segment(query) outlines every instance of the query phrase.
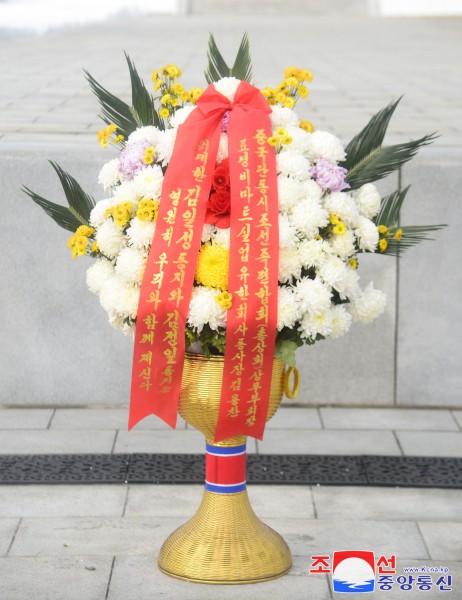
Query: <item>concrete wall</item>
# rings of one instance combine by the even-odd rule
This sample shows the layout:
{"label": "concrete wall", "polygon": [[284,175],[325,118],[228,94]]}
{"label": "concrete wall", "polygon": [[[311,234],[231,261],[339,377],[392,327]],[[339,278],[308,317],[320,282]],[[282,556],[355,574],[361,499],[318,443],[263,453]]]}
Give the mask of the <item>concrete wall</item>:
{"label": "concrete wall", "polygon": [[[78,179],[84,188],[98,198],[102,192],[96,181],[98,171],[108,154],[94,146],[10,145],[4,144],[0,147],[0,180],[2,184],[3,225],[1,302],[2,318],[0,353],[1,405],[55,405],[126,404],[129,399],[132,341],[108,326],[106,316],[97,299],[86,289],[85,274],[89,259],[72,260],[66,245],[68,234],[57,226],[19,190],[22,183],[51,199],[62,201],[59,184],[46,158],[54,159]],[[436,240],[411,251],[400,260],[381,256],[366,256],[360,260],[361,281],[364,286],[372,279],[388,296],[387,312],[370,326],[355,324],[349,334],[340,340],[322,342],[299,351],[298,362],[302,377],[302,390],[296,402],[312,404],[371,405],[461,405],[461,369],[462,350],[459,301],[462,294],[460,267],[462,255],[458,231],[462,211],[457,192],[462,186],[460,167],[462,151],[438,149],[425,152],[402,172],[403,184],[414,182],[402,222],[423,223],[451,222],[453,227],[435,235]],[[380,184],[384,194],[397,186],[399,176],[395,175]]]}

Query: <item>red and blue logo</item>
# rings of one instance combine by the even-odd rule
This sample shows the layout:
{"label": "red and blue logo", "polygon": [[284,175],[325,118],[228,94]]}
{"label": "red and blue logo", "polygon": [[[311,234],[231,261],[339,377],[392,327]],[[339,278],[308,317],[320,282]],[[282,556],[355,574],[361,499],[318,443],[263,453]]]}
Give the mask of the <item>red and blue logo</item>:
{"label": "red and blue logo", "polygon": [[375,581],[375,561],[374,552],[370,551],[337,551],[333,553],[332,574],[333,591],[347,593],[366,593],[374,591]]}

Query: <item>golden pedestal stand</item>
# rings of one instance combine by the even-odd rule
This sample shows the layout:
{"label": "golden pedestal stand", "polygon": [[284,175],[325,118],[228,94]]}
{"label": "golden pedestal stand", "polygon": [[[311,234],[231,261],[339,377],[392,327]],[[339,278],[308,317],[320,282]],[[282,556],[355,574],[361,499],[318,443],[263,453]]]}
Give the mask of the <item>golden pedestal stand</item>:
{"label": "golden pedestal stand", "polygon": [[[201,504],[194,517],[171,534],[163,544],[158,561],[159,567],[164,573],[177,578],[196,582],[214,584],[235,584],[252,583],[274,579],[284,574],[290,569],[292,562],[290,550],[281,536],[258,519],[251,507],[246,490],[235,493],[217,493],[205,490]],[[212,357],[208,359],[201,355],[186,354],[179,411],[186,421],[205,435],[209,447],[214,446],[217,450],[245,445],[246,438],[242,435],[227,439],[216,444],[212,444],[219,411],[224,357]],[[284,364],[282,360],[275,360],[272,377],[268,419],[273,416],[281,402],[284,384]]]}

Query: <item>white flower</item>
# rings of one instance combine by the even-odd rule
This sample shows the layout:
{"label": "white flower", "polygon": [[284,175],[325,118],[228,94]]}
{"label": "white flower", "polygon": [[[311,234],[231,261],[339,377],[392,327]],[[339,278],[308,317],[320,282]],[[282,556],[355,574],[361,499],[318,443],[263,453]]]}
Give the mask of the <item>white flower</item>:
{"label": "white flower", "polygon": [[278,319],[277,328],[280,332],[284,327],[292,328],[301,317],[301,311],[300,304],[293,289],[285,286],[280,286],[278,289]]}
{"label": "white flower", "polygon": [[301,321],[299,330],[304,338],[315,340],[316,336],[319,334],[327,338],[332,333],[333,319],[332,310],[328,309],[324,311],[316,314],[308,313],[304,314]]}
{"label": "white flower", "polygon": [[327,288],[317,276],[314,280],[303,276],[296,284],[296,293],[303,313],[308,312],[311,314],[316,315],[326,312],[330,306],[332,295],[328,287]]}
{"label": "white flower", "polygon": [[372,282],[371,282],[364,291],[364,293],[350,304],[349,311],[355,321],[366,323],[370,322],[384,312],[386,301],[386,296],[382,291],[374,289]]}
{"label": "white flower", "polygon": [[99,295],[103,286],[106,282],[114,273],[114,268],[111,262],[104,258],[99,258],[87,269],[86,278],[87,285],[91,292],[97,295]]}
{"label": "white flower", "polygon": [[322,188],[312,179],[307,179],[301,183],[303,191],[303,197],[313,200],[319,201],[323,193]]}
{"label": "white flower", "polygon": [[201,286],[196,286],[193,290],[189,308],[188,320],[188,324],[196,329],[200,333],[205,325],[208,323],[212,330],[216,330],[220,327],[226,327],[227,311],[220,306],[216,300],[216,298],[221,292],[218,290]]}
{"label": "white flower", "polygon": [[278,173],[282,173],[283,175],[290,176],[303,180],[308,178],[311,176],[309,171],[310,165],[309,161],[301,154],[293,151],[287,151],[277,154],[276,159],[277,169]]}
{"label": "white flower", "polygon": [[304,198],[304,189],[302,183],[295,179],[281,174],[277,176],[278,190],[278,202],[279,210],[286,213],[291,211],[292,209],[303,196]]}
{"label": "white flower", "polygon": [[270,117],[273,128],[279,127],[298,126],[299,122],[299,119],[295,112],[288,108],[276,106],[272,106],[272,111]]}
{"label": "white flower", "polygon": [[325,259],[326,255],[331,253],[330,245],[326,241],[313,239],[309,240],[304,239],[298,246],[300,261],[303,267],[308,268],[319,268]]}
{"label": "white flower", "polygon": [[344,292],[344,281],[346,274],[346,265],[339,257],[333,256],[327,256],[318,270],[318,274],[324,282],[324,283],[340,292]]}
{"label": "white flower", "polygon": [[361,250],[366,250],[372,252],[374,252],[377,246],[379,239],[379,235],[377,226],[371,221],[367,218],[361,215],[358,220],[357,229],[355,230],[355,234],[358,240],[358,243]]}
{"label": "white flower", "polygon": [[132,284],[136,283],[140,285],[145,268],[146,259],[135,247],[128,247],[121,250],[117,258],[115,269],[116,274],[120,277],[121,281]]}
{"label": "white flower", "polygon": [[121,228],[114,223],[112,219],[106,219],[96,231],[96,241],[101,252],[109,258],[114,258],[125,245],[125,237]]}
{"label": "white flower", "polygon": [[233,77],[225,77],[218,81],[213,83],[216,90],[223,95],[230,101],[233,102],[236,91],[241,81]]}
{"label": "white flower", "polygon": [[279,214],[279,244],[280,248],[285,247],[290,247],[295,245],[299,240],[297,236],[297,231],[295,227],[289,222],[288,216],[283,214]]}
{"label": "white flower", "polygon": [[155,147],[158,158],[164,166],[170,161],[172,155],[177,133],[178,129],[174,128],[173,128],[160,132],[158,141]]}
{"label": "white flower", "polygon": [[215,232],[216,228],[214,225],[208,224],[204,224],[202,231],[201,242],[204,243],[210,241],[212,237]]}
{"label": "white flower", "polygon": [[121,317],[135,319],[137,314],[140,291],[140,287],[128,284],[123,281],[116,275],[109,277],[102,288],[100,295],[100,302],[104,309],[109,313],[116,313]]}
{"label": "white flower", "polygon": [[157,201],[160,200],[163,181],[163,173],[161,167],[158,165],[150,165],[136,174],[132,183],[137,197],[142,198],[149,198]]}
{"label": "white flower", "polygon": [[134,180],[128,181],[126,180],[114,190],[114,204],[126,202],[131,202],[137,204],[138,198],[136,191],[136,186]]}
{"label": "white flower", "polygon": [[324,203],[324,207],[328,210],[330,214],[337,215],[348,227],[356,227],[359,219],[359,215],[355,201],[350,194],[343,192],[335,192],[325,196],[323,201]]}
{"label": "white flower", "polygon": [[173,128],[177,128],[179,125],[183,124],[191,113],[197,107],[193,106],[185,106],[178,109],[175,113],[170,119],[170,123]]}
{"label": "white flower", "polygon": [[349,329],[351,325],[352,319],[351,315],[347,311],[344,305],[337,305],[332,307],[331,311],[332,319],[332,326],[331,331],[329,335],[330,338],[335,339],[343,336]]}
{"label": "white flower", "polygon": [[215,240],[216,243],[221,245],[228,250],[230,247],[230,228],[224,229],[217,227],[211,237]]}
{"label": "white flower", "polygon": [[155,228],[155,223],[152,221],[142,221],[137,218],[139,217],[134,217],[131,221],[130,226],[126,231],[127,237],[131,245],[145,253],[149,250],[154,236]]}
{"label": "white flower", "polygon": [[95,228],[97,228],[102,225],[103,222],[105,222],[105,214],[108,208],[112,207],[113,205],[117,203],[113,198],[98,201],[94,207],[91,211],[90,216],[90,225]]}
{"label": "white flower", "polygon": [[283,151],[290,151],[297,152],[303,154],[308,150],[310,137],[308,133],[299,127],[297,126],[289,125],[285,127],[288,135],[292,138],[292,142],[290,144],[281,146]]}
{"label": "white flower", "polygon": [[102,168],[99,174],[98,178],[98,182],[103,185],[105,190],[118,184],[123,180],[123,174],[120,172],[118,167],[119,163],[119,159],[115,158],[105,164]]}
{"label": "white flower", "polygon": [[340,294],[342,300],[348,299],[352,300],[358,297],[363,293],[359,285],[359,276],[356,270],[347,267],[346,272],[344,278],[344,290],[343,294]]}
{"label": "white flower", "polygon": [[310,135],[310,138],[308,148],[308,154],[311,159],[314,160],[318,158],[324,158],[330,161],[335,162],[341,161],[345,159],[345,152],[342,143],[337,137],[330,133],[323,131],[316,131]]}
{"label": "white flower", "polygon": [[144,126],[146,127],[141,127],[132,132],[128,138],[128,143],[132,143],[141,141],[145,140],[149,141],[157,152],[157,147],[162,131],[154,126]]}
{"label": "white flower", "polygon": [[329,213],[323,208],[319,202],[310,198],[305,198],[297,203],[289,217],[291,223],[295,226],[297,230],[301,232],[308,238],[314,237],[319,234],[319,229],[325,227],[329,224]]}
{"label": "white flower", "polygon": [[290,283],[293,277],[297,279],[301,276],[301,267],[299,255],[296,247],[289,247],[287,248],[280,248],[279,255],[279,263],[278,280],[283,283]]}
{"label": "white flower", "polygon": [[330,242],[333,250],[342,258],[348,258],[355,253],[355,236],[351,230],[347,230],[343,235],[336,235],[332,238]]}
{"label": "white flower", "polygon": [[228,137],[226,133],[221,133],[220,136],[219,144],[216,162],[219,164],[228,157]]}
{"label": "white flower", "polygon": [[367,183],[360,187],[357,191],[353,192],[354,197],[359,211],[367,218],[371,219],[377,215],[380,209],[381,201],[380,195],[376,187],[372,183]]}

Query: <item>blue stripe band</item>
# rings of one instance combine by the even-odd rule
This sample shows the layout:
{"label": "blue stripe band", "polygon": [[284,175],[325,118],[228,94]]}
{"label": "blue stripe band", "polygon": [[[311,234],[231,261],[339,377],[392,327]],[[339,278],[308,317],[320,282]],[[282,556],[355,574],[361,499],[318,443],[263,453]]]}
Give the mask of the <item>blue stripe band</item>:
{"label": "blue stripe band", "polygon": [[205,489],[208,491],[223,494],[228,494],[240,492],[245,491],[246,487],[246,483],[244,483],[232,486],[222,486],[209,483],[205,482]]}
{"label": "blue stripe band", "polygon": [[217,455],[217,454],[222,455],[234,455],[241,454],[246,451],[246,444],[238,446],[232,447],[223,447],[206,444],[206,452]]}

